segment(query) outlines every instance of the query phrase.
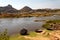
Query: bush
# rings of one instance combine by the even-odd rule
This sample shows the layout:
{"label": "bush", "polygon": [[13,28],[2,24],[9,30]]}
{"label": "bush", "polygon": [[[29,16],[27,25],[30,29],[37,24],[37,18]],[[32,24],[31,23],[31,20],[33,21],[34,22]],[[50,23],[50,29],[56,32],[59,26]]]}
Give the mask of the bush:
{"label": "bush", "polygon": [[60,27],[59,29],[60,25],[58,24],[60,24],[60,20],[50,20],[46,22],[47,23],[43,25],[43,27],[49,30],[55,30],[60,29]]}
{"label": "bush", "polygon": [[9,40],[9,36],[7,34],[7,29],[5,29],[5,31],[1,33],[0,34],[0,40]]}
{"label": "bush", "polygon": [[43,27],[47,29],[52,27],[48,24],[44,24]]}
{"label": "bush", "polygon": [[60,23],[60,20],[50,20],[45,23]]}
{"label": "bush", "polygon": [[27,35],[28,33],[27,29],[25,29],[23,28],[20,32],[21,35]]}

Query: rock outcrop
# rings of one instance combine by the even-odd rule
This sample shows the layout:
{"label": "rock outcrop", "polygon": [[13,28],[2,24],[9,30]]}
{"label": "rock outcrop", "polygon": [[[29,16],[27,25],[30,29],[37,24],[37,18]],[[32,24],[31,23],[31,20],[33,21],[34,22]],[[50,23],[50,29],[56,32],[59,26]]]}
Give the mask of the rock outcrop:
{"label": "rock outcrop", "polygon": [[26,6],[24,7],[19,11],[24,12],[28,12],[33,10],[29,7],[27,6]]}
{"label": "rock outcrop", "polygon": [[17,10],[10,5],[4,7],[0,7],[0,14],[1,12],[5,12],[12,13],[17,12]]}

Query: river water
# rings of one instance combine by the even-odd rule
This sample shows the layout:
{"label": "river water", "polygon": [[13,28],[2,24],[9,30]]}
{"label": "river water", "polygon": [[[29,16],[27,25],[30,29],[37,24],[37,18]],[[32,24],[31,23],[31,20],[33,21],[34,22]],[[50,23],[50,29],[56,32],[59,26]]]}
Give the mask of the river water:
{"label": "river water", "polygon": [[8,29],[8,33],[10,34],[14,33],[12,34],[17,33],[23,28],[25,28],[30,31],[33,31],[37,29],[40,29],[45,22],[40,21],[42,22],[34,22],[34,20],[51,20],[60,19],[60,16],[54,15],[55,16],[43,17],[37,17],[25,18],[1,18],[0,21],[0,31],[5,31],[3,30]]}

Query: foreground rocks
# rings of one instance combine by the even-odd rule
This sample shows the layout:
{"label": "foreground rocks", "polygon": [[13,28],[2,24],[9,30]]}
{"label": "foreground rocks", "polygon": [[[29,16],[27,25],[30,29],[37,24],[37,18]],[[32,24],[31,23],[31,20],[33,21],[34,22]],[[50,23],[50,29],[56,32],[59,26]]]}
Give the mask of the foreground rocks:
{"label": "foreground rocks", "polygon": [[20,32],[21,35],[27,35],[28,34],[28,30],[26,29],[22,29]]}

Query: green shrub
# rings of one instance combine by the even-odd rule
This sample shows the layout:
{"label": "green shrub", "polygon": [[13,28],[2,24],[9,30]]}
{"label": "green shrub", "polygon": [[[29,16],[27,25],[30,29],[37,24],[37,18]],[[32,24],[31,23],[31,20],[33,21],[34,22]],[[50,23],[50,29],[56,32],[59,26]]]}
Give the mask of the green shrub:
{"label": "green shrub", "polygon": [[49,30],[53,30],[58,26],[55,26],[55,25],[60,23],[60,20],[50,20],[46,22],[47,23],[43,25],[43,27]]}
{"label": "green shrub", "polygon": [[43,27],[47,29],[48,29],[52,27],[48,24],[44,24]]}
{"label": "green shrub", "polygon": [[60,20],[50,20],[45,23],[60,23]]}
{"label": "green shrub", "polygon": [[0,40],[9,40],[9,37],[7,33],[7,29],[5,29],[5,31],[1,33],[0,31]]}

